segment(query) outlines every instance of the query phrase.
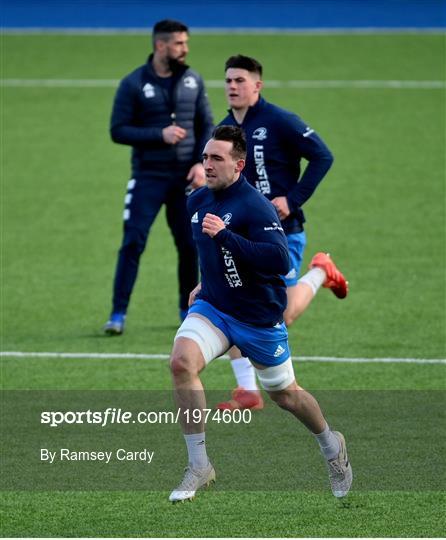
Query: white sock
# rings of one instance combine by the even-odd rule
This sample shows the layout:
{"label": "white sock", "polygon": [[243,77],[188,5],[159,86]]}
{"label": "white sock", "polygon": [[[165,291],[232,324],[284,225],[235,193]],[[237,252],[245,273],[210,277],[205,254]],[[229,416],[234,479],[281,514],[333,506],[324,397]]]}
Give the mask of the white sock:
{"label": "white sock", "polygon": [[188,460],[193,468],[205,468],[209,462],[206,450],[205,437],[205,433],[189,434],[184,434],[185,441],[187,446],[188,456]]}
{"label": "white sock", "polygon": [[237,382],[238,386],[243,387],[244,389],[253,391],[258,390],[255,374],[255,370],[252,365],[248,358],[240,358],[231,360],[231,365],[235,375]]}
{"label": "white sock", "polygon": [[304,283],[308,285],[312,290],[314,295],[315,295],[326,279],[326,274],[324,270],[318,267],[314,267],[305,274],[299,279],[298,283]]}
{"label": "white sock", "polygon": [[340,446],[339,441],[336,436],[332,432],[327,424],[323,432],[314,435],[318,442],[322,453],[327,460],[331,459],[336,458],[340,450]]}

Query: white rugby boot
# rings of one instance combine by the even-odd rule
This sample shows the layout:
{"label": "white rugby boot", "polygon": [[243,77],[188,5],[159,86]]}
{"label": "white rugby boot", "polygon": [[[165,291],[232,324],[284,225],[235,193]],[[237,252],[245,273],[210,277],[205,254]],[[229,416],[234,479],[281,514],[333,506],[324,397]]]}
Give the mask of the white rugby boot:
{"label": "white rugby boot", "polygon": [[209,462],[206,468],[195,469],[189,464],[185,469],[185,474],[181,483],[172,492],[169,497],[169,501],[174,503],[179,502],[183,502],[186,500],[192,500],[197,490],[202,487],[206,487],[215,482],[216,476],[215,471],[211,463]]}
{"label": "white rugby boot", "polygon": [[327,465],[329,473],[329,478],[333,495],[338,498],[345,497],[349,491],[351,486],[353,477],[351,465],[348,458],[345,440],[343,435],[339,432],[333,430],[333,434],[338,438],[340,445],[340,450],[337,457],[327,461]]}

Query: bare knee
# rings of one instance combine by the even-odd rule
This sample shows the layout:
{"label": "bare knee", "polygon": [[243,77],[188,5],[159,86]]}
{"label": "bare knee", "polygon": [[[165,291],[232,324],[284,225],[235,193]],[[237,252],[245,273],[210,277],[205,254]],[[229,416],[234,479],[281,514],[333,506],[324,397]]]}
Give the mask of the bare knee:
{"label": "bare knee", "polygon": [[284,318],[284,322],[287,327],[291,326],[292,323],[296,320],[297,316],[297,314],[289,312],[286,311],[283,316]]}
{"label": "bare knee", "polygon": [[283,314],[284,322],[287,327],[292,325],[296,319],[298,319],[305,309],[307,305],[301,304],[299,301],[295,301],[289,304]]}
{"label": "bare knee", "polygon": [[170,369],[172,374],[175,378],[180,377],[191,375],[196,375],[198,371],[196,364],[190,356],[181,351],[174,351],[171,356],[170,363]]}
{"label": "bare knee", "polygon": [[280,407],[283,409],[291,412],[295,410],[296,404],[295,396],[290,392],[285,390],[281,390],[283,391],[271,392],[270,395],[271,399]]}
{"label": "bare knee", "polygon": [[284,321],[286,326],[290,326],[294,321],[300,317],[309,305],[314,297],[314,294],[311,288],[305,283],[298,282],[296,286],[287,287],[287,298],[288,300],[287,307],[284,313]]}
{"label": "bare knee", "polygon": [[270,393],[270,397],[277,405],[283,409],[293,413],[297,413],[303,406],[304,396],[305,393],[301,387],[299,387],[295,382],[292,389],[288,388],[280,391]]}

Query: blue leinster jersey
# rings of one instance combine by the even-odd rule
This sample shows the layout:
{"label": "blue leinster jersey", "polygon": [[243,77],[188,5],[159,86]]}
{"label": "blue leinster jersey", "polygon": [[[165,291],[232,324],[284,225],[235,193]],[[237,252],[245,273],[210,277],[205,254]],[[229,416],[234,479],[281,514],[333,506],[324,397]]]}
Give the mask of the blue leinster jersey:
{"label": "blue leinster jersey", "polygon": [[[289,268],[289,261],[287,241],[276,211],[272,204],[247,182],[241,174],[241,178],[225,190],[213,191],[206,187],[201,188],[192,193],[188,199],[188,210],[190,214],[193,236],[199,252],[202,288],[198,297],[208,302],[221,311],[232,316],[240,321],[257,326],[273,326],[282,320],[282,315],[286,305],[286,287],[281,275],[286,274]],[[202,232],[202,221],[207,212],[219,216],[227,227],[212,238]]]}
{"label": "blue leinster jersey", "polygon": [[[219,125],[233,125],[241,127],[245,131],[247,142],[247,155],[244,173],[250,183],[254,186],[270,200],[279,196],[286,196],[291,214],[282,224],[286,234],[302,231],[305,219],[301,207],[311,196],[333,162],[333,157],[327,146],[311,127],[306,124],[296,115],[260,98],[256,104],[248,109],[242,124],[238,124],[231,110]],[[309,162],[301,177],[301,163],[302,157]]]}

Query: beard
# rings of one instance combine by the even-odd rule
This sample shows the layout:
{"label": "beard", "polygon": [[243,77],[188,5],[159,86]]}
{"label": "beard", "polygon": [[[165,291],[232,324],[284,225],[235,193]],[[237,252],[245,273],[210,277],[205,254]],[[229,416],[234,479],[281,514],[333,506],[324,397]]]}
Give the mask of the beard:
{"label": "beard", "polygon": [[184,66],[185,60],[185,56],[177,58],[173,58],[169,57],[168,59],[168,63],[169,69],[173,72],[177,72],[180,67]]}

